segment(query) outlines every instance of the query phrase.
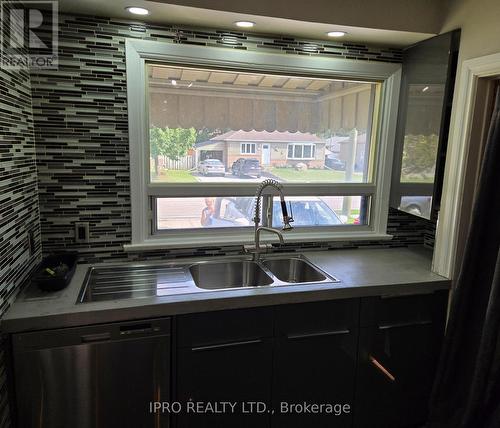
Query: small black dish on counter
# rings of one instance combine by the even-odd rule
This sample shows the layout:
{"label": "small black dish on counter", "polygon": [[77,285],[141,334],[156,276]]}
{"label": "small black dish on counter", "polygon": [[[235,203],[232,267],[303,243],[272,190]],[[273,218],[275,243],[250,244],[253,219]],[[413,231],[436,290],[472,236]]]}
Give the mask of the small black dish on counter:
{"label": "small black dish on counter", "polygon": [[52,254],[43,259],[39,267],[33,277],[32,282],[36,284],[41,289],[45,291],[57,291],[63,289],[68,285],[72,278],[76,268],[78,253],[76,252],[63,252]]}

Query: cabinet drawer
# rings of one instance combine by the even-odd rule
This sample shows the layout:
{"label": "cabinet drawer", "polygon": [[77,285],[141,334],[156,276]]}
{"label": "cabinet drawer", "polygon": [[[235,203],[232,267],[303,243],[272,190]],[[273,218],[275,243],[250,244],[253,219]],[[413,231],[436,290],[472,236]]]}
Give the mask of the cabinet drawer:
{"label": "cabinet drawer", "polygon": [[286,336],[293,339],[297,338],[333,334],[331,335],[347,332],[358,325],[359,309],[359,299],[348,299],[344,300],[339,300],[287,305],[280,306],[276,308],[276,335],[281,336]]}
{"label": "cabinet drawer", "polygon": [[360,310],[360,323],[362,327],[369,326],[376,326],[382,329],[415,324],[424,324],[443,321],[446,314],[446,310],[448,298],[448,290],[442,290],[426,294],[417,294],[404,296],[372,297],[362,298]]}
{"label": "cabinet drawer", "polygon": [[178,347],[194,347],[233,342],[240,342],[255,339],[269,337],[273,336],[273,307],[265,308],[252,308],[183,315],[177,317]]}

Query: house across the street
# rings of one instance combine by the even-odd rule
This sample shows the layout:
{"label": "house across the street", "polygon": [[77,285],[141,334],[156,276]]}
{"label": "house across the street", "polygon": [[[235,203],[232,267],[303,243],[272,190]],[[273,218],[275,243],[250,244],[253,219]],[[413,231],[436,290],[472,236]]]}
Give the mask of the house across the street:
{"label": "house across the street", "polygon": [[240,158],[257,158],[263,166],[293,166],[300,162],[311,168],[324,168],[326,141],[313,134],[300,132],[260,131],[253,130],[249,131],[239,130],[237,131],[230,131],[204,142],[195,144],[197,163],[208,158],[219,159],[225,164],[226,168],[230,168],[235,161]]}
{"label": "house across the street", "polygon": [[[335,136],[326,140],[326,148],[325,153],[327,156],[331,156],[345,162],[348,162],[351,155],[353,141],[351,136]],[[356,155],[354,160],[356,169],[363,169],[365,166],[365,153],[367,153],[366,141],[367,137],[366,131],[358,134],[356,142]]]}

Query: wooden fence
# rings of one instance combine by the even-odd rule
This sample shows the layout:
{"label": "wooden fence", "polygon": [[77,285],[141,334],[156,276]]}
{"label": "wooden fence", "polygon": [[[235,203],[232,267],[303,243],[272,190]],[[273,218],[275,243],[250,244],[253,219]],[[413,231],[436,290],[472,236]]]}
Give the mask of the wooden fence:
{"label": "wooden fence", "polygon": [[187,155],[185,156],[178,159],[180,160],[173,160],[167,157],[163,156],[159,156],[159,166],[161,169],[180,170],[188,170],[192,169],[196,167],[195,160],[195,155]]}

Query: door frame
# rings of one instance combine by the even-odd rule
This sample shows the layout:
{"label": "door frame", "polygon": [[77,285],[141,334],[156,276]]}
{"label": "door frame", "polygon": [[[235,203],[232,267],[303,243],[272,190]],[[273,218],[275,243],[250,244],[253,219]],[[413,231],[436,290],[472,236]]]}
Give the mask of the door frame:
{"label": "door frame", "polygon": [[500,53],[465,60],[461,66],[455,92],[457,95],[453,103],[452,113],[443,186],[441,205],[437,226],[435,247],[432,268],[433,272],[453,280],[456,269],[459,237],[461,233],[466,233],[460,223],[465,187],[465,179],[468,168],[468,155],[471,144],[471,132],[474,120],[474,108],[476,100],[479,79],[492,77],[500,74]]}

